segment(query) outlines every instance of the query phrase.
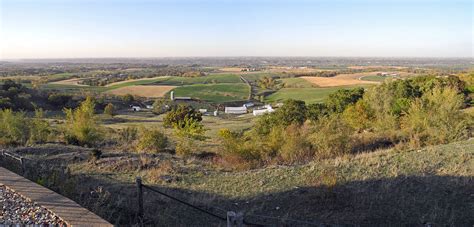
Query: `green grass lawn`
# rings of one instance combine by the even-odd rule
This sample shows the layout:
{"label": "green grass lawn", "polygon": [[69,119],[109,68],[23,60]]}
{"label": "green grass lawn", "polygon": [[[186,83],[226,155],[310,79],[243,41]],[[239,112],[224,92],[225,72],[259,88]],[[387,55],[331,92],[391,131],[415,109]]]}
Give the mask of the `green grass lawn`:
{"label": "green grass lawn", "polygon": [[249,88],[247,84],[241,83],[221,83],[219,84],[197,84],[178,87],[173,90],[176,97],[182,96],[183,97],[190,97],[212,102],[226,102],[246,100],[249,94]]}
{"label": "green grass lawn", "polygon": [[303,100],[307,103],[312,103],[321,102],[325,100],[329,95],[335,92],[340,89],[349,89],[359,87],[369,87],[366,85],[364,86],[346,86],[338,87],[320,88],[316,87],[312,88],[311,87],[295,88],[283,88],[272,94],[266,97],[266,101],[271,102],[276,102],[283,101],[289,99]]}

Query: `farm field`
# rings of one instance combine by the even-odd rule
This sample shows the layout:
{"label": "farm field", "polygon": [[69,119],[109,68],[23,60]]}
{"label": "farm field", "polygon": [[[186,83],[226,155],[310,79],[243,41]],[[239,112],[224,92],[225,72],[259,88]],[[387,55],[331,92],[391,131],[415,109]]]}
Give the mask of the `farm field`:
{"label": "farm field", "polygon": [[377,84],[380,82],[370,81],[364,81],[359,79],[355,79],[350,77],[343,76],[337,75],[339,76],[331,77],[300,77],[303,79],[307,80],[307,81],[316,85],[320,87],[332,87],[345,86],[351,85],[372,84]]}
{"label": "farm field", "polygon": [[335,92],[340,89],[349,89],[359,87],[367,87],[371,85],[361,85],[359,86],[349,86],[329,87],[321,88],[317,87],[313,88],[308,87],[298,88],[283,88],[272,94],[266,97],[266,102],[280,102],[289,99],[302,100],[308,103],[315,103],[324,101],[329,95]]}
{"label": "farm field", "polygon": [[278,81],[282,83],[284,83],[284,87],[287,88],[311,88],[318,87],[304,79],[297,77],[294,78],[287,78],[279,79]]}
{"label": "farm field", "polygon": [[55,81],[50,83],[50,84],[57,85],[69,85],[80,86],[84,87],[85,86],[89,86],[87,85],[77,83],[84,79],[82,78],[72,78],[74,79],[70,79]]}
{"label": "farm field", "polygon": [[250,89],[248,85],[243,83],[221,83],[219,84],[199,84],[191,85],[187,86],[177,87],[173,90],[175,93],[175,97],[188,97],[199,98],[197,99],[213,102],[225,102],[240,101],[248,99]]}
{"label": "farm field", "polygon": [[204,84],[208,84],[231,83],[243,83],[243,82],[238,74],[229,74],[225,73],[227,74],[212,74],[204,76],[198,77],[175,77],[177,76],[163,78],[155,82],[155,84],[160,85],[164,85],[181,86],[185,85]]}
{"label": "farm field", "polygon": [[157,98],[162,97],[171,90],[175,88],[177,86],[163,86],[143,85],[135,85],[131,86],[128,86],[115,89],[104,92],[108,94],[119,95],[125,95],[130,94],[135,96],[153,98]]}
{"label": "farm field", "polygon": [[360,78],[360,80],[367,81],[371,81],[382,82],[388,79],[388,78],[392,78],[394,77],[380,76],[376,75],[372,75],[370,76],[364,76]]}

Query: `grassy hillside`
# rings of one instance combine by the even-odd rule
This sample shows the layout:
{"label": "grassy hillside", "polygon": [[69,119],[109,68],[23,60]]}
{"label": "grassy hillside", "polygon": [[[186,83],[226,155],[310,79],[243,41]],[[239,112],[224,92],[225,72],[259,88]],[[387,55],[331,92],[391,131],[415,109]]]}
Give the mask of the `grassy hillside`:
{"label": "grassy hillside", "polygon": [[[135,187],[132,183],[135,176],[142,175],[146,183],[179,198],[224,216],[226,210],[244,211],[246,220],[262,224],[277,225],[306,225],[296,220],[314,223],[378,225],[420,225],[428,223],[439,225],[471,226],[474,222],[470,211],[473,202],[472,195],[474,171],[474,140],[472,140],[414,150],[401,151],[394,149],[384,150],[332,159],[314,161],[303,166],[275,166],[242,172],[230,172],[211,169],[198,159],[185,161],[166,155],[154,156],[154,162],[149,159],[125,153],[118,159],[117,154],[109,155],[94,166],[90,162],[76,163],[73,172],[94,176],[87,181],[81,181],[81,187],[89,188],[93,185],[99,184],[112,196],[109,202],[109,211],[89,205],[94,211],[109,219],[115,218],[119,209],[131,209],[129,203],[134,202]],[[164,225],[181,225],[221,223],[214,219],[164,198],[148,193],[145,204],[146,216],[150,221]],[[148,163],[145,168],[132,165],[137,162]],[[260,215],[276,217],[278,219],[261,217]],[[40,152],[30,151],[31,154],[40,155]],[[156,164],[156,168],[150,167],[151,162]],[[176,214],[182,214],[177,220]],[[281,219],[292,219],[285,222]]]}

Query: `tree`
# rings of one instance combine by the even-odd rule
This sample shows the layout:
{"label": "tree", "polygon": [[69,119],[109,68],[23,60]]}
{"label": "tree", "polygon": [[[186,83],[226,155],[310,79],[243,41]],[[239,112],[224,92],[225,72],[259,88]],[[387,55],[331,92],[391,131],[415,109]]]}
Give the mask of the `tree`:
{"label": "tree", "polygon": [[342,115],[342,116],[346,123],[357,130],[363,130],[369,128],[374,118],[374,115],[368,104],[363,100],[359,100],[357,103],[349,105],[345,110]]}
{"label": "tree", "polygon": [[280,125],[289,126],[287,125],[296,124],[301,125],[306,119],[306,106],[304,101],[298,100],[289,99],[284,102],[284,103],[282,107],[281,107],[276,111],[274,113],[277,117]]}
{"label": "tree", "polygon": [[122,96],[122,101],[126,103],[126,104],[130,104],[135,100],[133,95],[129,94],[125,94],[127,95]]}
{"label": "tree", "polygon": [[111,117],[113,117],[115,114],[115,108],[113,104],[112,103],[108,103],[105,107],[104,110],[104,114],[109,115]]}
{"label": "tree", "polygon": [[100,139],[101,135],[101,131],[99,125],[97,124],[95,115],[94,111],[95,105],[94,101],[91,97],[87,97],[85,101],[82,102],[78,108],[74,110],[70,109],[65,109],[66,118],[65,137],[67,142],[71,144],[84,145],[92,145]]}
{"label": "tree", "polygon": [[204,135],[205,131],[204,127],[201,122],[197,119],[189,116],[185,116],[183,120],[173,123],[173,127],[175,131],[175,133],[178,138],[178,143],[176,147],[176,154],[184,156],[191,154],[194,141],[199,140],[201,141],[207,139]]}
{"label": "tree", "polygon": [[186,118],[193,119],[199,122],[203,121],[202,120],[202,115],[201,113],[190,106],[187,106],[181,105],[179,106],[174,108],[170,111],[168,112],[163,121],[164,126],[169,128],[171,127],[175,127],[175,124],[180,125],[183,123]]}
{"label": "tree", "polygon": [[355,88],[353,89],[343,89],[339,90],[334,93],[329,95],[328,99],[326,100],[326,104],[329,110],[333,112],[340,113],[344,111],[346,107],[357,102],[358,100],[362,98],[364,93],[364,89],[362,88]]}
{"label": "tree", "polygon": [[329,115],[327,106],[323,103],[314,103],[308,105],[307,108],[306,118],[313,122],[315,122],[322,117]]}

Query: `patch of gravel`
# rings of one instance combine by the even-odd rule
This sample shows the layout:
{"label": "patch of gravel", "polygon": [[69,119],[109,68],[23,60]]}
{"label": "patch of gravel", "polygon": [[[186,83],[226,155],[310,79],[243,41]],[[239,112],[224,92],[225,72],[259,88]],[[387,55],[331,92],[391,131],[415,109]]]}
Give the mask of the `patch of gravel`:
{"label": "patch of gravel", "polygon": [[48,210],[38,205],[26,198],[5,187],[4,185],[0,185],[0,205],[2,209],[0,213],[0,225],[13,225],[17,224],[28,225],[38,224],[59,225],[65,225],[64,221],[63,221],[57,216]]}

